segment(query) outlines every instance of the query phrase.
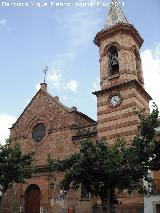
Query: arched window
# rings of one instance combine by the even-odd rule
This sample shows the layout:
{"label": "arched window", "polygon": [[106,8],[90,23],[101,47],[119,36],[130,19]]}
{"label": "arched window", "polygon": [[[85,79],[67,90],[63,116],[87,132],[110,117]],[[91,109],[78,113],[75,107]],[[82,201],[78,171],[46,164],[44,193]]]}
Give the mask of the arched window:
{"label": "arched window", "polygon": [[108,51],[108,55],[107,53],[108,57],[108,61],[109,71],[109,75],[111,75],[118,74],[119,72],[119,66],[118,55],[118,51],[117,47],[113,46],[109,48]]}

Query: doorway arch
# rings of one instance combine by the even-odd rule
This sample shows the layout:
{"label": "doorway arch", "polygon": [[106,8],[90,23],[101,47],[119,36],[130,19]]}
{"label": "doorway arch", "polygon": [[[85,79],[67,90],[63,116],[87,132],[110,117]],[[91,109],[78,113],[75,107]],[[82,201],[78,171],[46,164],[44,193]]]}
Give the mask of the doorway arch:
{"label": "doorway arch", "polygon": [[30,185],[26,188],[25,195],[25,213],[40,213],[40,189],[36,184],[32,184]]}

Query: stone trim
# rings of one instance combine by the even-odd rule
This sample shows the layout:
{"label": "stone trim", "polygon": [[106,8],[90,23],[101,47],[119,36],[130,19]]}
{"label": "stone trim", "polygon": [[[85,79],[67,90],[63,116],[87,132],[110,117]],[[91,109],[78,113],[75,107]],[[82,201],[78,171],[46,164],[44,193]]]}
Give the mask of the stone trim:
{"label": "stone trim", "polygon": [[75,135],[71,137],[73,138],[72,139],[73,141],[82,139],[87,138],[93,137],[97,135],[97,124],[95,125],[91,125],[84,127],[77,128],[77,131]]}
{"label": "stone trim", "polygon": [[108,127],[98,128],[98,131],[102,132],[111,130],[116,129],[117,129],[130,126],[137,125],[138,125],[139,121],[138,123],[138,120],[132,120],[134,121],[121,122],[123,123],[112,125],[113,126],[109,125]]}
{"label": "stone trim", "polygon": [[124,113],[117,116],[108,117],[108,118],[101,119],[98,123],[99,124],[106,122],[109,122],[118,120],[129,117],[133,116],[133,112],[126,112],[128,113]]}
{"label": "stone trim", "polygon": [[[133,92],[129,94],[124,98],[122,99],[124,100],[128,100],[132,98],[136,98],[141,104],[147,108],[146,102],[143,101],[140,97],[135,94],[135,92]],[[97,104],[98,107],[104,106],[109,104],[108,103],[107,99],[104,101],[102,101],[98,103]],[[119,93],[119,92],[120,91],[116,92]],[[139,95],[141,95],[140,92]]]}
{"label": "stone trim", "polygon": [[97,91],[91,93],[97,96],[100,94],[102,94],[106,92],[109,92],[113,90],[113,88],[115,89],[126,88],[130,86],[135,88],[140,91],[140,92],[144,98],[145,98],[149,101],[153,99],[152,98],[145,90],[137,80],[130,80],[132,81],[123,82],[119,84],[113,85],[109,87],[98,91]]}
{"label": "stone trim", "polygon": [[[107,140],[111,139],[115,139],[119,137],[121,137],[135,135],[137,134],[138,130],[129,130],[131,131],[127,131],[119,133],[114,134],[107,136],[105,136]],[[98,132],[105,132],[105,130],[98,129]]]}
{"label": "stone trim", "polygon": [[120,105],[114,108],[109,108],[105,110],[100,110],[102,111],[97,112],[97,115],[101,115],[110,113],[111,112],[122,110],[128,108],[132,108],[137,107],[137,105],[135,101],[129,104],[121,105]]}

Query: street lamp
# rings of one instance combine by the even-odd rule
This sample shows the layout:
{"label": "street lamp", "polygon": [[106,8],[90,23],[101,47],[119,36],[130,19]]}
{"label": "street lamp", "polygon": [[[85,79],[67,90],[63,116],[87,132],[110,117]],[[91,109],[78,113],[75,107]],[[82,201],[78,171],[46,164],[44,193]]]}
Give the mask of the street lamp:
{"label": "street lamp", "polygon": [[54,205],[54,198],[55,184],[55,180],[53,178],[50,183],[50,187],[52,194],[51,203],[51,207],[55,206]]}
{"label": "street lamp", "polygon": [[1,200],[3,192],[3,187],[0,183],[0,200]]}
{"label": "street lamp", "polygon": [[55,185],[53,181],[51,181],[50,185],[50,189],[53,190],[54,189],[54,185]]}

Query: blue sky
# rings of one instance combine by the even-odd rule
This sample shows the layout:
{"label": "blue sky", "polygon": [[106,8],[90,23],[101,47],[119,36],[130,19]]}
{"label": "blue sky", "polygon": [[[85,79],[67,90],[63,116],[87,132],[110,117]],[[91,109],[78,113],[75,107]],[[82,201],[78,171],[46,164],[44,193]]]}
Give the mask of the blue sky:
{"label": "blue sky", "polygon": [[[99,79],[98,47],[93,44],[93,39],[97,32],[103,28],[105,19],[107,15],[109,0],[104,1],[88,0],[67,1],[63,0],[59,1],[43,0],[28,1],[6,0],[4,4],[0,3],[0,76],[1,81],[0,86],[0,98],[1,102],[0,107],[0,141],[2,141],[8,136],[8,129],[15,120],[21,113],[38,89],[38,84],[43,81],[43,70],[47,64],[49,70],[47,79],[48,87],[48,91],[53,95],[59,96],[61,102],[70,107],[74,105],[82,112],[96,119],[96,99],[91,92],[98,89]],[[124,0],[122,8],[129,22],[133,24],[138,30],[144,39],[144,43],[141,49],[142,62],[143,66],[146,88],[160,107],[160,98],[159,94],[160,88],[160,0]],[[70,7],[51,6],[51,2],[62,3],[70,3]],[[29,7],[23,7],[16,4],[18,2],[28,3]],[[47,7],[38,7],[40,2],[41,5],[48,3]],[[87,3],[95,3],[94,6],[87,6]],[[97,2],[101,2],[101,6],[96,6]],[[34,6],[30,4],[34,1]],[[79,6],[83,3],[83,7]]]}

